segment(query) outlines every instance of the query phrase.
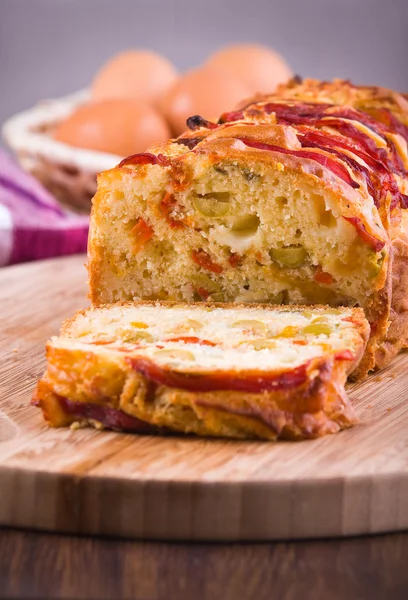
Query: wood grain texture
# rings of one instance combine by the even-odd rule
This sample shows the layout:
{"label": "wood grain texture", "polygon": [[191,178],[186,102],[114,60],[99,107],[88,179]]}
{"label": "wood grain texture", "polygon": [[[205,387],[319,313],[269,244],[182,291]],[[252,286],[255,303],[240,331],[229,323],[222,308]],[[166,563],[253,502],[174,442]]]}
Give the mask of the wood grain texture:
{"label": "wood grain texture", "polygon": [[268,600],[275,598],[282,600],[405,600],[408,596],[408,571],[406,567],[408,552],[408,534],[395,534],[357,538],[265,544],[194,544],[139,542],[56,535],[0,529],[0,598],[76,599],[91,598],[95,600],[119,599],[148,600]]}
{"label": "wood grain texture", "polygon": [[44,368],[44,342],[57,331],[62,320],[86,304],[86,275],[83,257],[71,257],[5,269],[0,272],[0,410],[0,524],[75,533],[102,534],[141,538],[183,540],[263,540],[334,536],[408,529],[408,448],[407,355],[401,355],[385,371],[362,384],[349,387],[360,420],[359,425],[340,434],[313,441],[292,443],[242,442],[175,437],[137,436],[90,430],[48,429],[44,424],[39,411],[28,404],[34,384]]}

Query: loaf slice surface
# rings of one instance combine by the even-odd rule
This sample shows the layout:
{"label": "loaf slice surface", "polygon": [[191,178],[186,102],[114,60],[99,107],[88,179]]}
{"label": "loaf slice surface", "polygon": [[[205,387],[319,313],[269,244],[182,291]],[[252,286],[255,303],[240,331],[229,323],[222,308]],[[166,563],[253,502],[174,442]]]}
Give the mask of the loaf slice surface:
{"label": "loaf slice surface", "polygon": [[63,326],[60,337],[52,338],[47,346],[47,371],[37,387],[33,401],[40,406],[49,425],[92,424],[120,430],[141,431],[169,431],[236,438],[297,439],[316,437],[350,426],[356,418],[344,390],[345,379],[361,360],[370,331],[362,310],[349,308],[237,306],[201,304],[139,303],[109,306],[81,312]]}

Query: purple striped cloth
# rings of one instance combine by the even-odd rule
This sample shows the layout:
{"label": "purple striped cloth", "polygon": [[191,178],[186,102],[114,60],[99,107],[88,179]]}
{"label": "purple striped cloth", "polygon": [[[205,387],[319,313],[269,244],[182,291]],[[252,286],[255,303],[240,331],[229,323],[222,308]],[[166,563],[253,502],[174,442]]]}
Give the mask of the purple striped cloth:
{"label": "purple striped cloth", "polygon": [[20,169],[14,161],[4,152],[0,151],[0,266],[28,261],[84,252],[86,252],[89,221],[88,216],[78,216],[63,210],[51,194],[33,177]]}

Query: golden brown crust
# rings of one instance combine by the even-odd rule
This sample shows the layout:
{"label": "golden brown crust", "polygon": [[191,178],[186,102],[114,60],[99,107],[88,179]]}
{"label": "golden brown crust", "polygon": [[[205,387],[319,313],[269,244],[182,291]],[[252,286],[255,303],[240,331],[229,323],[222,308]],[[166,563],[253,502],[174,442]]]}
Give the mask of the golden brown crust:
{"label": "golden brown crust", "polygon": [[334,367],[330,360],[311,366],[310,373],[317,370],[319,374],[291,391],[282,390],[271,393],[257,394],[222,392],[195,393],[182,390],[161,387],[153,398],[144,398],[127,405],[127,411],[142,419],[159,426],[204,435],[244,438],[253,437],[264,439],[302,439],[315,437],[334,432],[355,422],[354,413],[347,399],[337,391],[342,388],[344,377],[344,369],[339,368],[338,373],[334,373]]}
{"label": "golden brown crust", "polygon": [[54,427],[61,427],[70,425],[75,421],[75,417],[65,412],[61,404],[57,395],[53,391],[51,387],[43,377],[37,384],[32,396],[32,404],[41,408],[45,421],[50,425]]}
{"label": "golden brown crust", "polygon": [[392,299],[389,319],[390,323],[383,340],[376,352],[375,359],[376,367],[380,369],[384,367],[398,354],[401,349],[408,347],[408,237],[404,231],[400,230],[393,241],[392,293]]}
{"label": "golden brown crust", "polygon": [[235,438],[284,439],[303,439],[317,437],[352,425],[356,420],[354,412],[344,392],[344,382],[346,377],[347,361],[335,360],[333,356],[326,359],[315,359],[308,367],[308,375],[306,381],[293,388],[258,394],[232,391],[198,392],[172,388],[161,385],[152,387],[146,378],[134,370],[127,361],[112,360],[107,356],[101,358],[88,351],[71,351],[48,346],[48,370],[35,391],[34,400],[40,406],[49,425],[58,427],[68,425],[74,422],[95,425],[95,422],[65,412],[60,400],[66,398],[73,402],[92,404],[117,410],[149,424],[170,430],[207,436],[218,436]]}

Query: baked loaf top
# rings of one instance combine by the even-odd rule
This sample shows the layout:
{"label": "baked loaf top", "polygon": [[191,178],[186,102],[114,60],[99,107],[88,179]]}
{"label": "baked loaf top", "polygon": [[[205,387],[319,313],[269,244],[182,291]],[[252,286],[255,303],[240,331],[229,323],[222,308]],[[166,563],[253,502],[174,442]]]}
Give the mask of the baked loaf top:
{"label": "baked loaf top", "polygon": [[[407,301],[407,240],[403,225],[403,213],[408,205],[407,152],[408,130],[401,115],[406,115],[406,98],[390,91],[391,102],[375,88],[357,88],[346,82],[304,84],[299,90],[294,82],[275,95],[248,102],[244,108],[223,114],[216,124],[196,116],[188,120],[190,131],[166,144],[122,161],[118,167],[100,175],[93,205],[89,251],[90,294],[93,305],[140,298],[191,301],[260,302],[279,304],[325,304],[363,307],[371,326],[371,338],[357,375],[362,377],[375,366],[383,366],[408,340]],[[383,103],[374,115],[367,98]],[[333,103],[347,93],[347,107]],[[364,109],[354,107],[362,98],[366,98]]]}
{"label": "baked loaf top", "polygon": [[332,82],[322,81],[310,78],[305,79],[295,77],[287,83],[279,85],[274,94],[258,94],[252,98],[242,102],[240,108],[244,107],[255,102],[266,102],[277,98],[305,102],[309,101],[313,103],[329,103],[337,105],[350,106],[370,115],[379,122],[392,127],[406,137],[407,132],[404,126],[408,126],[408,95],[399,93],[393,90],[377,86],[355,86],[348,80],[336,79]]}
{"label": "baked loaf top", "polygon": [[[47,347],[48,368],[38,387],[35,397],[50,425],[64,425],[72,422],[101,424],[120,429],[146,430],[146,425],[183,432],[234,437],[289,438],[315,437],[352,424],[356,418],[344,392],[344,383],[348,373],[356,367],[362,356],[370,329],[361,309],[317,307],[285,307],[200,305],[142,303],[110,306],[80,312],[63,326],[60,337],[52,338]],[[126,421],[126,417],[136,419],[135,423]]]}

